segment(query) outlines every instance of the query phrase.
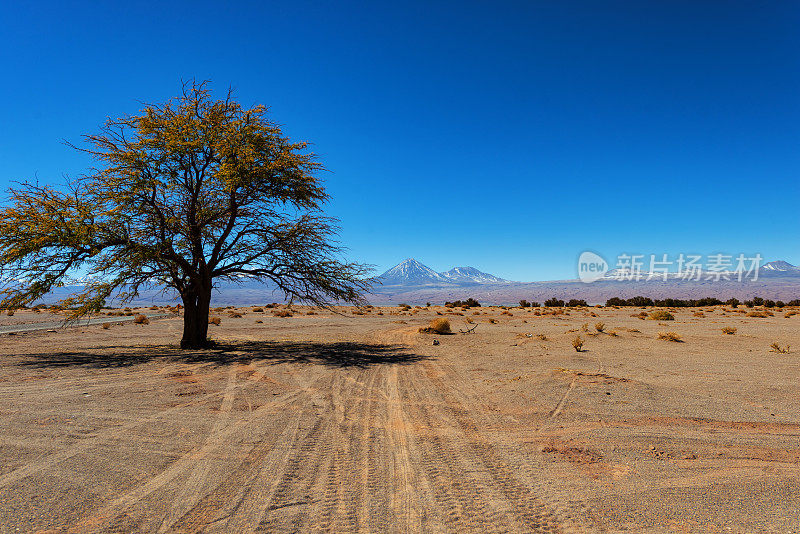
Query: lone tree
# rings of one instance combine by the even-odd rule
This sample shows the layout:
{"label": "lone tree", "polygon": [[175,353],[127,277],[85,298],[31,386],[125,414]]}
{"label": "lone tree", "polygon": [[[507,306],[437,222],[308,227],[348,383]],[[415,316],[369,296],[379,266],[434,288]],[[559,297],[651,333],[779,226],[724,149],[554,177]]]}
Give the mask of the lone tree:
{"label": "lone tree", "polygon": [[207,347],[208,316],[212,290],[217,282],[256,279],[274,284],[290,299],[326,306],[335,301],[363,303],[362,293],[368,289],[367,266],[343,261],[336,240],[336,221],[322,214],[321,207],[328,197],[317,175],[322,168],[304,142],[291,142],[267,116],[263,105],[245,109],[229,93],[224,100],[213,100],[206,83],[186,84],[180,96],[163,104],[148,105],[137,115],[108,120],[96,135],[86,135],[87,151],[99,162],[97,169],[58,188],[26,182],[9,190],[10,200],[0,212],[0,265],[6,283],[0,307],[13,309],[36,301],[79,271],[88,275],[83,290],[60,302],[78,317],[101,308],[110,297],[127,303],[146,288],[174,289],[181,297],[184,308],[183,348]]}

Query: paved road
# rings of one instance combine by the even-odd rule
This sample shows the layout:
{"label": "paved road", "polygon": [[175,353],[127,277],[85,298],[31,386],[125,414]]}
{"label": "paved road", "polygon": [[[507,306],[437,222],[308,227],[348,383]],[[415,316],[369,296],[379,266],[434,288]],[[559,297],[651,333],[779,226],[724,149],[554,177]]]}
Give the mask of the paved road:
{"label": "paved road", "polygon": [[[4,325],[0,325],[0,334],[19,333],[46,330],[54,330],[75,327],[82,327],[106,323],[117,323],[130,322],[134,320],[135,316],[112,317],[105,316],[93,318],[83,319],[77,321],[66,323],[62,320],[22,324]],[[156,319],[169,316],[168,314],[158,313],[149,314],[145,314],[150,319]]]}

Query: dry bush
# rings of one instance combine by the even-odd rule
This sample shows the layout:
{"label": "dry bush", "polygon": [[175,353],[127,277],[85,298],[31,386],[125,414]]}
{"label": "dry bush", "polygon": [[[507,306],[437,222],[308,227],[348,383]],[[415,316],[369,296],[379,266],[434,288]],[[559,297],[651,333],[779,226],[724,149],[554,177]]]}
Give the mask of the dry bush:
{"label": "dry bush", "polygon": [[649,314],[649,318],[652,320],[658,320],[669,321],[675,319],[673,315],[669,311],[663,310],[656,310]]}
{"label": "dry bush", "polygon": [[292,317],[293,315],[291,311],[290,310],[282,309],[275,309],[277,310],[273,310],[272,315],[276,317],[286,318],[287,317]]}
{"label": "dry bush", "polygon": [[577,352],[581,352],[584,342],[580,336],[575,336],[577,337],[572,340],[572,345],[576,351]]}
{"label": "dry bush", "polygon": [[465,321],[469,324],[473,324],[475,321],[469,317],[465,317]]}
{"label": "dry bush", "polygon": [[768,317],[767,313],[763,311],[755,310],[756,311],[751,311],[746,314],[747,317],[752,317],[763,318]]}
{"label": "dry bush", "polygon": [[603,332],[605,328],[605,324],[603,322],[599,322],[594,325],[597,332]]}
{"label": "dry bush", "polygon": [[721,329],[724,334],[733,335],[737,332],[737,328],[735,327],[726,326]]}
{"label": "dry bush", "polygon": [[7,312],[8,317],[16,315],[15,314],[15,311],[11,309],[10,308]]}
{"label": "dry bush", "polygon": [[614,330],[611,330],[606,332],[607,334],[608,335],[612,337],[618,337],[618,333]]}
{"label": "dry bush", "polygon": [[110,329],[111,325],[110,323],[106,322],[102,324],[102,329],[106,330]]}
{"label": "dry bush", "polygon": [[221,318],[216,316],[214,317],[209,318],[208,324],[212,324],[218,326],[221,324]]}
{"label": "dry bush", "polygon": [[[312,310],[310,310],[306,312],[306,315],[316,315],[316,312]],[[379,312],[379,315],[381,315],[383,314]]]}
{"label": "dry bush", "polygon": [[537,338],[543,341],[548,341],[548,339],[546,335],[544,334],[537,334]]}
{"label": "dry bush", "polygon": [[775,343],[772,343],[770,347],[771,347],[770,351],[773,352],[783,354],[788,354],[790,351],[790,346],[788,345],[784,348],[782,348],[777,342],[773,342]]}
{"label": "dry bush", "polygon": [[505,311],[501,312],[501,315],[513,316],[513,314],[507,310],[503,310]]}
{"label": "dry bush", "polygon": [[659,332],[657,335],[657,339],[669,341],[674,342],[682,342],[681,336],[675,332]]}
{"label": "dry bush", "polygon": [[488,321],[488,323],[492,324],[496,324],[499,322],[496,319],[492,318],[491,317]]}
{"label": "dry bush", "polygon": [[252,311],[256,313],[260,313],[264,311],[263,308],[259,307],[254,307]]}
{"label": "dry bush", "polygon": [[237,312],[230,312],[229,315],[230,318],[241,318],[242,316],[242,314]]}
{"label": "dry bush", "polygon": [[135,325],[136,324],[146,325],[150,323],[149,319],[144,315],[140,314],[136,315],[133,321]]}
{"label": "dry bush", "polygon": [[428,327],[424,327],[419,329],[420,334],[421,333],[451,334],[451,328],[449,320],[442,318],[436,318],[431,321]]}
{"label": "dry bush", "polygon": [[583,332],[587,332],[589,331],[588,324],[589,323],[585,323],[581,325],[581,329]]}
{"label": "dry bush", "polygon": [[647,312],[643,311],[637,314],[631,314],[631,317],[638,318],[643,320],[647,319],[648,315]]}
{"label": "dry bush", "polygon": [[705,314],[703,312],[699,311],[695,312],[693,314],[694,317],[705,317]]}
{"label": "dry bush", "polygon": [[791,310],[793,311],[787,311],[784,316],[786,318],[788,318],[795,315],[798,315],[799,312],[795,310]]}

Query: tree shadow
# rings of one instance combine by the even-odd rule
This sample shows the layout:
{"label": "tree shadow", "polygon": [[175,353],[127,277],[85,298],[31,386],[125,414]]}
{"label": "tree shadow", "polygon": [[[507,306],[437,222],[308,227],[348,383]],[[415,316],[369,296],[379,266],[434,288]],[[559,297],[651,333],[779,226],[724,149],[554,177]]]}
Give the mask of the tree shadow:
{"label": "tree shadow", "polygon": [[83,367],[100,369],[128,367],[157,360],[179,363],[208,363],[216,365],[224,365],[232,363],[248,363],[255,360],[267,361],[272,364],[291,363],[309,363],[341,368],[365,368],[376,365],[395,364],[409,364],[431,358],[409,352],[407,347],[400,345],[388,345],[354,342],[335,342],[331,343],[307,342],[246,341],[246,342],[219,344],[212,349],[188,351],[172,346],[131,347],[115,346],[99,348],[95,351],[56,352],[25,355],[20,365],[33,368]]}

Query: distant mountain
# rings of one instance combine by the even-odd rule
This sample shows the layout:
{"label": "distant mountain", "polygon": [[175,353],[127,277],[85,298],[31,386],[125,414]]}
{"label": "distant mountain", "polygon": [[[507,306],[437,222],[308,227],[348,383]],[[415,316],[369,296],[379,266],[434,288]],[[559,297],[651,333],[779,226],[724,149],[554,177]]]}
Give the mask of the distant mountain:
{"label": "distant mountain", "polygon": [[376,278],[384,285],[390,285],[417,286],[448,283],[448,279],[439,273],[410,257]]}
{"label": "distant mountain", "polygon": [[470,267],[458,267],[446,272],[438,273],[415,260],[407,260],[376,278],[384,284],[374,286],[369,297],[371,302],[378,304],[405,302],[409,303],[442,302],[472,297],[484,303],[514,304],[521,299],[541,302],[553,296],[564,300],[583,299],[591,303],[604,303],[608,298],[616,296],[627,298],[639,295],[655,298],[691,298],[716,297],[725,300],[733,297],[744,300],[758,296],[769,299],[786,301],[800,298],[800,268],[781,260],[766,263],[759,270],[757,280],[752,280],[752,273],[741,280],[732,272],[718,281],[708,271],[703,271],[698,279],[686,279],[673,272],[664,280],[660,273],[648,279],[646,271],[640,280],[617,279],[615,270],[610,271],[601,279],[591,283],[574,280],[531,282],[510,282]]}
{"label": "distant mountain", "polygon": [[795,266],[783,260],[777,260],[765,264],[760,268],[762,272],[766,272],[771,273],[777,272],[800,273],[800,267]]}
{"label": "distant mountain", "polygon": [[466,266],[464,267],[456,267],[448,271],[440,273],[444,277],[457,283],[474,283],[481,284],[506,283],[509,281],[481,271],[473,267]]}
{"label": "distant mountain", "polygon": [[445,286],[471,284],[488,284],[507,283],[507,281],[491,274],[485,273],[473,267],[456,267],[448,271],[439,273],[410,257],[376,278],[383,286],[428,286],[432,285]]}

